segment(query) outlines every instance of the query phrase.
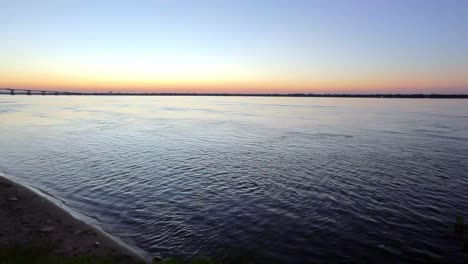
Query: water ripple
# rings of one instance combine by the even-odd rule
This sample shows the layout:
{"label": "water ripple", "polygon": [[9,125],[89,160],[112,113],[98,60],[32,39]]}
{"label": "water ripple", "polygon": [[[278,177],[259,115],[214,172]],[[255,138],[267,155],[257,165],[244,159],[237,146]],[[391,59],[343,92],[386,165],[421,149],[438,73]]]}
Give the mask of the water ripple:
{"label": "water ripple", "polygon": [[[467,188],[468,126],[459,120],[466,118],[467,106],[464,100],[431,100],[424,106],[407,104],[409,99],[379,100],[377,105],[373,99],[333,99],[291,98],[284,102],[279,98],[204,98],[198,97],[110,98],[80,97],[66,103],[59,97],[18,97],[1,100],[0,148],[8,150],[0,152],[0,169],[52,194],[71,207],[97,219],[105,229],[151,253],[190,256],[201,254],[224,256],[227,247],[242,251],[254,250],[266,264],[272,259],[286,263],[341,262],[425,262],[435,260],[463,262],[463,251],[450,229],[455,216],[468,213]],[[434,104],[434,109],[428,108],[427,104]]]}

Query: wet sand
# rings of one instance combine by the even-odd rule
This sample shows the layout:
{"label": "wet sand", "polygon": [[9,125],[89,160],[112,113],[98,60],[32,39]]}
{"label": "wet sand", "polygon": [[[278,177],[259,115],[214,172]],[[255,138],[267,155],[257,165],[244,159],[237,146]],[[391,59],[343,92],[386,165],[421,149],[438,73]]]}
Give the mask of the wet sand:
{"label": "wet sand", "polygon": [[66,211],[50,201],[26,187],[0,176],[0,247],[5,247],[15,245],[53,245],[55,253],[68,256],[85,255],[102,256],[109,257],[123,263],[137,263],[148,262],[145,258],[136,252],[122,245],[103,232],[75,218]]}

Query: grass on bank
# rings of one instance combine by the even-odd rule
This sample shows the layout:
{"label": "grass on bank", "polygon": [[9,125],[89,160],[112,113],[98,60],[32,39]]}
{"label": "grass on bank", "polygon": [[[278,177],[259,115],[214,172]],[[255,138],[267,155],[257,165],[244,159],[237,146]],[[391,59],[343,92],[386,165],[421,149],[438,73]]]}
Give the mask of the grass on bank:
{"label": "grass on bank", "polygon": [[[0,264],[147,264],[136,262],[128,257],[102,257],[81,255],[79,256],[65,256],[54,253],[54,247],[50,246],[30,246],[19,245],[2,248],[0,246]],[[255,252],[243,251],[242,252],[230,251],[221,261],[211,258],[196,258],[189,261],[178,258],[169,258],[161,260],[154,260],[151,264],[255,264],[258,256]],[[468,236],[461,244],[463,251],[468,253]],[[448,262],[438,259],[427,259],[426,263],[448,263]],[[358,259],[349,263],[373,263],[365,259]],[[335,258],[331,258],[323,262],[326,263],[338,263],[342,262]],[[382,257],[381,263],[394,263],[390,257],[389,259]],[[279,262],[273,261],[263,262],[274,264]]]}
{"label": "grass on bank", "polygon": [[52,247],[38,246],[11,246],[13,247],[1,248],[0,251],[0,264],[63,264],[104,264],[127,263],[125,260],[121,259],[107,258],[92,256],[64,256],[53,253]]}
{"label": "grass on bank", "polygon": [[[0,264],[141,264],[135,262],[128,258],[107,257],[88,256],[84,255],[78,256],[67,256],[59,255],[53,252],[53,247],[49,246],[18,246],[20,245],[3,248],[0,248]],[[153,264],[233,264],[254,264],[254,261],[248,260],[249,256],[238,256],[226,261],[219,262],[209,258],[198,258],[188,261],[176,258],[171,258],[160,260],[154,260]]]}

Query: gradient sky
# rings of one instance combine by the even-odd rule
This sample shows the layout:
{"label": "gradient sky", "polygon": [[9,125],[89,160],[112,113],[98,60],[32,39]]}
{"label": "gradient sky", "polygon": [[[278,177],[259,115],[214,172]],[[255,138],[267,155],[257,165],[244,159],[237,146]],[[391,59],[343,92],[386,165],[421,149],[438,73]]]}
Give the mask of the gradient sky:
{"label": "gradient sky", "polygon": [[332,92],[360,93],[365,92],[434,93],[468,93],[468,0],[368,0],[280,1],[268,0],[204,1],[200,0],[184,1],[128,1],[0,0],[0,87],[33,88],[47,88],[69,90],[108,91],[187,92],[276,92],[280,93],[301,92],[311,93]]}

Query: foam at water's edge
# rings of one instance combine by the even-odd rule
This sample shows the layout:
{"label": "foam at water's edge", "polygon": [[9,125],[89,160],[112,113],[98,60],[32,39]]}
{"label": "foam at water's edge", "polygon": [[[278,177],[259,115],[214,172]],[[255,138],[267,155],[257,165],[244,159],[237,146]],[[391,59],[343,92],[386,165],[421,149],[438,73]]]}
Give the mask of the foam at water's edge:
{"label": "foam at water's edge", "polygon": [[29,185],[19,178],[11,175],[8,175],[0,171],[0,177],[13,181],[17,184],[22,186],[46,199],[51,202],[56,206],[60,208],[65,211],[73,217],[81,221],[95,229],[99,232],[107,237],[120,246],[128,250],[132,253],[144,260],[149,261],[151,260],[151,256],[146,252],[140,249],[126,243],[118,237],[114,236],[108,232],[98,225],[99,221],[91,216],[73,209],[67,206],[65,202],[56,197],[51,194],[40,189]]}

